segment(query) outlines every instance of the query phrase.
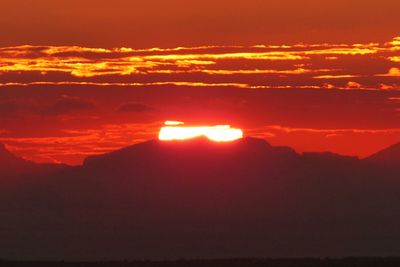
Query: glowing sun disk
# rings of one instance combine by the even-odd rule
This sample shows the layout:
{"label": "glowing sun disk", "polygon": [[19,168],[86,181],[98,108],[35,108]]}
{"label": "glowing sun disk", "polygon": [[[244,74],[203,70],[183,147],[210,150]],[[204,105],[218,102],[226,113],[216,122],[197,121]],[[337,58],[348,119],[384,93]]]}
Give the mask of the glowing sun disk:
{"label": "glowing sun disk", "polygon": [[192,139],[197,137],[204,136],[213,141],[220,142],[226,142],[233,141],[239,139],[243,137],[243,133],[241,129],[231,128],[230,125],[204,126],[196,127],[176,126],[184,124],[180,122],[175,124],[168,120],[165,127],[162,127],[159,133],[159,140],[166,141],[181,140],[185,140]]}

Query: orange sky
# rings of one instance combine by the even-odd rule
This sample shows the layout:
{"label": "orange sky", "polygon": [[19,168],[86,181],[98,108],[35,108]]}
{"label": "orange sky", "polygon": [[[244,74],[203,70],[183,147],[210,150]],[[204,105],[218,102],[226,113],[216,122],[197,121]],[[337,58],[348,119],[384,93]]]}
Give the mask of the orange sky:
{"label": "orange sky", "polygon": [[306,42],[357,42],[384,41],[398,35],[400,20],[398,13],[400,2],[396,0],[367,1],[363,0],[284,0],[276,1],[254,0],[190,0],[171,0],[167,1],[155,0],[140,1],[124,0],[103,1],[95,0],[2,0],[1,6],[0,27],[2,34],[0,45],[5,46],[20,44],[51,45],[77,45],[101,47],[114,47],[127,46],[131,47],[178,46],[191,46],[203,44],[245,44],[272,43],[276,44]]}
{"label": "orange sky", "polygon": [[399,1],[240,1],[111,1],[22,1],[2,1],[0,55],[0,141],[19,155],[41,162],[64,162],[78,165],[85,156],[108,151],[155,137],[164,120],[178,120],[190,123],[229,124],[243,129],[246,135],[261,137],[276,145],[289,145],[300,151],[331,151],[343,154],[365,156],[400,140],[400,37]]}

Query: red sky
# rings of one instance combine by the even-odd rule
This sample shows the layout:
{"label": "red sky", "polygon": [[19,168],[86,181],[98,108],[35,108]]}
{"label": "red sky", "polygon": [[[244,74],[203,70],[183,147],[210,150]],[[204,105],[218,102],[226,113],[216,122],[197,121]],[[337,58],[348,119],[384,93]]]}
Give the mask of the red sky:
{"label": "red sky", "polygon": [[2,1],[0,55],[0,141],[17,154],[36,161],[79,164],[85,156],[115,149],[155,137],[164,120],[180,120],[188,123],[229,124],[243,129],[246,135],[261,137],[276,145],[289,145],[300,151],[331,151],[343,154],[365,156],[400,140],[400,60],[399,1],[259,1],[253,0],[241,1],[111,1],[21,1]]}

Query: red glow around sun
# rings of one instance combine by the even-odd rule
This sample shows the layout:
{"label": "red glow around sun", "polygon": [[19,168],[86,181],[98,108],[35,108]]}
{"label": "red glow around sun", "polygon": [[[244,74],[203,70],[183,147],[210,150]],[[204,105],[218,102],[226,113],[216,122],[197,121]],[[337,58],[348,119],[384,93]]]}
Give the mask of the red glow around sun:
{"label": "red glow around sun", "polygon": [[220,142],[227,142],[232,141],[243,138],[243,133],[241,129],[231,128],[230,125],[204,126],[189,127],[185,126],[183,122],[175,121],[166,121],[165,124],[166,126],[162,127],[159,133],[159,140],[166,141],[181,140],[185,140],[192,139],[198,137],[204,136],[213,141]]}

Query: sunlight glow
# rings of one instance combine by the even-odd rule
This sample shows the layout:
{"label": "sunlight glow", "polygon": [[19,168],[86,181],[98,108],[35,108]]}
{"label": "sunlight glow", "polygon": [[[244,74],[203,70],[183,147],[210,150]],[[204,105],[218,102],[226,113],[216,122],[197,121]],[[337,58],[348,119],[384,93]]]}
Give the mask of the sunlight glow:
{"label": "sunlight glow", "polygon": [[181,140],[185,140],[192,139],[198,137],[204,136],[213,141],[220,142],[227,142],[232,141],[243,138],[243,133],[241,129],[231,128],[230,125],[205,126],[195,127],[177,126],[185,124],[183,122],[169,121],[165,122],[166,127],[162,127],[159,133],[159,140],[166,141]]}
{"label": "sunlight glow", "polygon": [[177,121],[167,121],[166,120],[165,125],[172,126],[183,125],[184,123],[185,122]]}

